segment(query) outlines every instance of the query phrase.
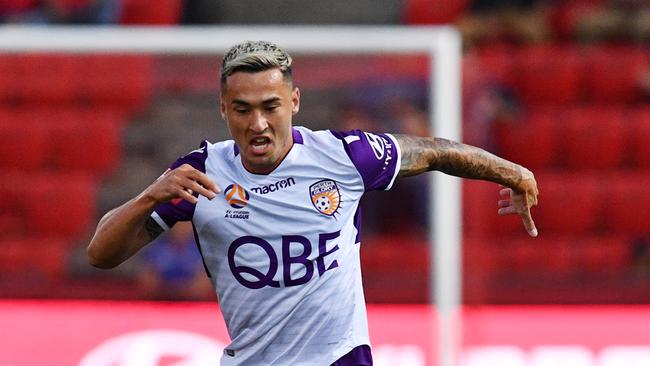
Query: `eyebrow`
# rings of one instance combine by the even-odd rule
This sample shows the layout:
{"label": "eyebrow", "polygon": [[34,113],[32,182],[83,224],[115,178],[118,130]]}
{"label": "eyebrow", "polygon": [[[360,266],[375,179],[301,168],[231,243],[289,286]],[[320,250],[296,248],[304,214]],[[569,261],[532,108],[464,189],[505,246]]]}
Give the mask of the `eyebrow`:
{"label": "eyebrow", "polygon": [[[262,104],[269,104],[280,101],[282,99],[279,97],[273,97],[262,101]],[[245,106],[249,106],[252,104],[248,102],[240,99],[234,99],[232,102],[232,104],[236,104]]]}

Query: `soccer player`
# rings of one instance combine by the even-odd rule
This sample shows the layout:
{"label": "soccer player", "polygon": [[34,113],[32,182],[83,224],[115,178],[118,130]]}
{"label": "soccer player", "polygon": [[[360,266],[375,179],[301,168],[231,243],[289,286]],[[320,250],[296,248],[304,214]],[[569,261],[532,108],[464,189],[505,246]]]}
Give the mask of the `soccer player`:
{"label": "soccer player", "polygon": [[390,189],[396,179],[434,170],[461,177],[488,180],[503,185],[498,214],[519,214],[529,235],[537,236],[529,207],[536,205],[538,192],[533,174],[528,170],[478,148],[443,139],[368,133],[361,131],[316,131],[292,126],[292,117],[300,108],[300,92],[293,84],[291,73],[292,58],[272,43],[259,41],[238,44],[227,52],[222,61],[220,110],[234,139],[215,143],[203,142],[199,148],[174,162],[167,171],[135,198],[107,213],[101,220],[88,248],[90,264],[102,268],[111,268],[118,265],[179,221],[191,221],[207,273],[217,294],[231,339],[221,358],[221,365],[371,365],[372,361],[360,269],[359,202],[365,191]]}

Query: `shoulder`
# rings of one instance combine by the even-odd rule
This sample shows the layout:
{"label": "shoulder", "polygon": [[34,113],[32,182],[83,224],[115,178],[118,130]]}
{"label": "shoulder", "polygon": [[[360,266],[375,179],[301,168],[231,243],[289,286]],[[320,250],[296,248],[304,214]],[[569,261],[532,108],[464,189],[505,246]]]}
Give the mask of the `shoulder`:
{"label": "shoulder", "polygon": [[399,170],[401,163],[401,155],[398,142],[391,134],[385,133],[376,134],[367,132],[360,130],[352,130],[348,131],[329,131],[336,139],[340,140],[347,155],[363,178],[366,190],[383,189],[389,190],[392,185]]}
{"label": "shoulder", "polygon": [[227,140],[215,143],[212,143],[207,140],[202,141],[197,149],[193,150],[177,159],[170,167],[170,169],[174,169],[183,164],[188,164],[201,171],[205,172],[205,166],[207,159],[215,157],[225,157],[229,156],[234,157],[236,154],[236,149],[233,140]]}
{"label": "shoulder", "polygon": [[[298,132],[300,140],[298,143],[302,144],[309,148],[316,147],[316,148],[321,147],[327,146],[336,147],[342,147],[341,140],[334,135],[331,130],[316,130],[316,131],[300,126],[295,126],[293,130]],[[294,137],[294,141],[296,140]]]}
{"label": "shoulder", "polygon": [[360,130],[350,130],[348,131],[330,131],[333,136],[342,141],[347,152],[351,155],[364,155],[374,156],[376,159],[381,160],[390,155],[394,155],[395,148],[399,149],[398,142],[393,135],[386,133],[372,133]]}

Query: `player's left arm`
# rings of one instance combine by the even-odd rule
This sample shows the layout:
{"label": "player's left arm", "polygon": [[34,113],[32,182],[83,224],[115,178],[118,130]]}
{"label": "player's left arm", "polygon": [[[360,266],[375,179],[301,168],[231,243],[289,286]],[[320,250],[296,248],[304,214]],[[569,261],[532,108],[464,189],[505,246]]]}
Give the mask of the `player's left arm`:
{"label": "player's left arm", "polygon": [[504,198],[498,202],[500,215],[519,214],[528,233],[533,237],[537,236],[537,230],[530,214],[530,208],[537,205],[538,188],[533,173],[529,170],[522,166],[501,158],[477,147],[441,138],[427,137],[419,137],[397,134],[393,136],[398,140],[401,152],[401,164],[398,176],[402,177],[416,175],[423,172],[435,170],[458,177],[491,181],[504,186],[500,193]]}

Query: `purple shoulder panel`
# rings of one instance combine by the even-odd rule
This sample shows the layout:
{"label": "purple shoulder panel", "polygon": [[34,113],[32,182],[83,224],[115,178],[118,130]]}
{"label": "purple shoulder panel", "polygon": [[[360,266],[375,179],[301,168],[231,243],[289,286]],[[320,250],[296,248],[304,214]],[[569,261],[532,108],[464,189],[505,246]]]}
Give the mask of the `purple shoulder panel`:
{"label": "purple shoulder panel", "polygon": [[350,131],[329,131],[342,141],[346,152],[362,177],[366,191],[377,190],[384,190],[390,188],[399,168],[399,150],[393,138],[386,134],[377,134],[369,133],[359,130],[354,130]]}
{"label": "purple shoulder panel", "polygon": [[373,361],[370,348],[368,345],[362,345],[354,348],[348,353],[335,362],[331,366],[373,366]]}
{"label": "purple shoulder panel", "polygon": [[[177,221],[188,221],[192,219],[196,205],[181,199],[176,199],[169,202],[160,204],[154,210],[167,225],[170,229]],[[203,141],[199,149],[193,151],[186,155],[181,157],[169,166],[169,169],[173,170],[184,164],[188,164],[200,171],[204,173],[206,172],[205,163],[207,156],[207,141]],[[194,196],[198,196],[198,193],[194,193]]]}

